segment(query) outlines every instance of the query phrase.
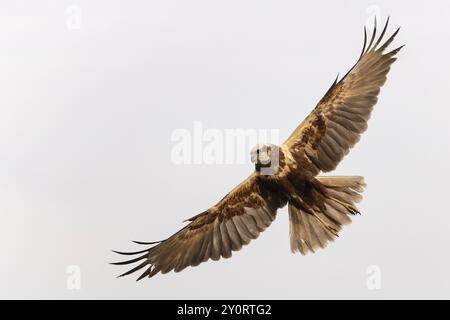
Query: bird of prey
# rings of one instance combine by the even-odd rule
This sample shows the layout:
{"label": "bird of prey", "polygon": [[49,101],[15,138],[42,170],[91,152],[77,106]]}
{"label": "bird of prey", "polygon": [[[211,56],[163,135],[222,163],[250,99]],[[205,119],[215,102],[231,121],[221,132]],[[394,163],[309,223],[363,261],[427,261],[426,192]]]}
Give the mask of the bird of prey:
{"label": "bird of prey", "polygon": [[136,242],[152,247],[136,252],[114,252],[126,255],[139,255],[133,259],[112,264],[120,265],[139,263],[120,277],[144,269],[138,280],[152,277],[160,272],[164,274],[172,270],[178,272],[189,266],[196,266],[203,262],[231,257],[233,251],[237,251],[254,239],[269,226],[276,217],[278,209],[288,205],[290,245],[292,253],[299,252],[304,255],[324,247],[336,238],[343,225],[350,224],[351,216],[359,213],[355,204],[362,199],[361,194],[365,185],[363,176],[320,176],[320,174],[334,170],[343,158],[358,141],[365,130],[378,95],[397,53],[403,46],[390,51],[386,50],[398,33],[399,28],[384,42],[384,38],[389,22],[389,17],[381,33],[377,35],[376,19],[369,41],[364,27],[364,45],[358,61],[340,80],[336,79],[314,109],[281,146],[271,145],[258,145],[251,150],[251,159],[255,167],[254,172],[211,208],[189,219],[186,226],[165,240],[151,243]]}

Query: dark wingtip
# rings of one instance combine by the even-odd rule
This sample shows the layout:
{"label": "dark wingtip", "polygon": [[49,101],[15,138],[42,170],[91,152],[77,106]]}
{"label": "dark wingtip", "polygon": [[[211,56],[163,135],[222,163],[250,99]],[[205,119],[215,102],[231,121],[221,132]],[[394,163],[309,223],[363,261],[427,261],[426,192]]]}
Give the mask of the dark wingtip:
{"label": "dark wingtip", "polygon": [[404,46],[405,48],[406,44],[404,44],[402,45],[396,49],[394,50],[400,51]]}
{"label": "dark wingtip", "polygon": [[380,52],[384,52],[384,51],[392,42],[400,30],[400,27],[398,27],[394,33],[384,42],[385,43],[381,45],[380,48],[379,48],[376,50]]}
{"label": "dark wingtip", "polygon": [[380,36],[379,37],[377,41],[373,47],[373,50],[377,50],[376,49],[381,42],[385,34],[389,24],[390,19],[389,15],[388,17],[385,24]]}
{"label": "dark wingtip", "polygon": [[370,49],[371,51],[372,45],[376,37],[377,31],[377,18],[375,14],[374,19],[374,25],[372,33],[371,39],[365,52],[366,54]]}
{"label": "dark wingtip", "polygon": [[136,266],[132,269],[118,276],[118,277],[122,277],[133,273],[141,269],[147,265],[148,265],[148,262],[147,261],[143,261],[142,263]]}
{"label": "dark wingtip", "polygon": [[398,27],[391,37],[389,38],[394,39],[395,38],[399,31],[400,31],[401,27]]}
{"label": "dark wingtip", "polygon": [[365,25],[364,28],[364,42],[361,54],[360,55],[360,60],[362,56],[363,56],[366,49],[367,39],[367,30]]}
{"label": "dark wingtip", "polygon": [[150,245],[157,244],[162,242],[162,239],[161,241],[145,242],[132,240],[132,242],[137,244],[144,245]]}
{"label": "dark wingtip", "polygon": [[137,281],[139,281],[148,276],[152,270],[152,267],[151,266],[145,270],[136,280]]}
{"label": "dark wingtip", "polygon": [[133,259],[125,261],[118,262],[114,262],[110,264],[117,265],[124,265],[133,263],[141,260],[146,258],[148,255],[147,253],[143,255]]}
{"label": "dark wingtip", "polygon": [[142,253],[147,252],[151,249],[146,249],[142,250],[133,252],[124,252],[112,250],[112,252],[117,253],[115,254],[126,255],[133,255]]}

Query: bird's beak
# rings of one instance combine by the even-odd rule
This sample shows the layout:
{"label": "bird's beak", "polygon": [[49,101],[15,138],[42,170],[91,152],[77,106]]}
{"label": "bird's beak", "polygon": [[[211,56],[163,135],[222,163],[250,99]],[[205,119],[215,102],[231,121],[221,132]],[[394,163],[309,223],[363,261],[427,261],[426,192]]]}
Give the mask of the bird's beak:
{"label": "bird's beak", "polygon": [[268,155],[264,154],[265,155],[260,154],[258,159],[261,164],[266,165],[270,163],[271,161],[270,157]]}

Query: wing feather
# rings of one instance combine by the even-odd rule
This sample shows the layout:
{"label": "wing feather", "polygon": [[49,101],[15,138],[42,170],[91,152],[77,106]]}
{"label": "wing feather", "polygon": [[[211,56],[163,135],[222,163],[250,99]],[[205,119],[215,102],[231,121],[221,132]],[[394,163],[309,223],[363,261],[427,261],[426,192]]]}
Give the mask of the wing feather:
{"label": "wing feather", "polygon": [[361,134],[367,130],[367,124],[374,106],[377,102],[381,86],[385,83],[387,74],[392,64],[396,59],[396,55],[402,47],[393,50],[384,54],[385,49],[392,43],[399,30],[398,28],[382,45],[382,40],[386,32],[389,21],[389,17],[379,37],[377,38],[376,20],[369,42],[367,42],[367,33],[364,27],[364,43],[361,55],[358,61],[340,81],[336,80],[311,113],[292,134],[285,143],[289,148],[292,154],[298,159],[305,159],[315,166],[309,166],[315,175],[321,171],[327,172],[335,169],[338,164],[349,151],[359,140]]}
{"label": "wing feather", "polygon": [[[233,251],[237,251],[254,239],[272,223],[276,216],[277,204],[283,202],[278,199],[272,200],[266,199],[267,190],[262,191],[257,175],[253,174],[231,192],[215,206],[204,212],[189,219],[190,223],[169,238],[148,249],[136,252],[145,254],[133,259],[112,264],[122,265],[140,262],[138,266],[122,274],[127,275],[146,267],[144,273],[138,278],[151,277],[159,272],[166,273],[172,270],[178,272],[189,266],[195,266],[210,259],[217,260],[231,257]],[[135,253],[117,252],[117,253],[129,255]]]}

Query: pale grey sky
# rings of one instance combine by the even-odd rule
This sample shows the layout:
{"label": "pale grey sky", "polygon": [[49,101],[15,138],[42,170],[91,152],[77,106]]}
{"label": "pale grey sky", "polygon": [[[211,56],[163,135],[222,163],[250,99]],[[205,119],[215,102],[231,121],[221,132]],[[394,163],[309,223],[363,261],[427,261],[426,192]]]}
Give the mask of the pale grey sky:
{"label": "pale grey sky", "polygon": [[[450,298],[450,218],[448,204],[449,125],[450,49],[450,5],[448,1],[317,1],[313,2],[244,0],[216,1],[204,0],[180,1],[4,1],[0,5],[0,249],[3,258],[0,267],[0,298],[150,298],[266,298],[270,299],[339,298]],[[222,165],[174,165],[171,160],[171,134],[178,128],[192,129],[195,120],[200,120],[206,128],[237,128],[278,129],[283,141],[319,100],[339,72],[343,75],[359,56],[363,40],[362,28],[373,10],[380,10],[381,17],[391,16],[391,33],[398,26],[403,27],[393,46],[406,44],[389,75],[365,134],[334,174],[364,175],[368,185],[360,208],[362,212],[327,249],[305,257],[290,253],[286,209],[281,210],[276,222],[256,240],[228,260],[206,263],[178,274],[170,273],[136,283],[134,276],[118,279],[114,277],[127,269],[107,264],[118,259],[110,250],[141,250],[129,240],[151,241],[165,238],[183,226],[181,221],[210,207],[253,170],[250,164]],[[81,289],[68,290],[66,269],[73,264],[81,270]],[[381,289],[369,290],[366,284],[370,265],[380,269]]]}

